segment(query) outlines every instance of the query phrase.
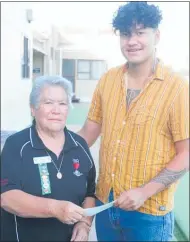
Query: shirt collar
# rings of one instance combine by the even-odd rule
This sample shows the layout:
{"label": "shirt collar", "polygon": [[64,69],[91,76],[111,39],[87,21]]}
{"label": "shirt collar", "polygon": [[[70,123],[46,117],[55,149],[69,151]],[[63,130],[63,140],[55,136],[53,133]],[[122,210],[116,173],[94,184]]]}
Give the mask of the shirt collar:
{"label": "shirt collar", "polygon": [[[158,60],[155,71],[154,76],[154,80],[163,81],[164,81],[164,77],[165,73],[164,63],[158,58]],[[126,62],[123,66],[123,73],[124,73],[126,72],[128,68],[127,65],[128,67],[128,62]]]}
{"label": "shirt collar", "polygon": [[[39,136],[37,132],[35,122],[33,122],[32,126],[30,128],[30,141],[33,148],[38,149],[45,149],[45,144],[44,146],[43,142]],[[65,134],[65,143],[63,149],[65,151],[67,151],[73,148],[76,148],[78,145],[76,141],[69,130],[65,127],[63,131]]]}

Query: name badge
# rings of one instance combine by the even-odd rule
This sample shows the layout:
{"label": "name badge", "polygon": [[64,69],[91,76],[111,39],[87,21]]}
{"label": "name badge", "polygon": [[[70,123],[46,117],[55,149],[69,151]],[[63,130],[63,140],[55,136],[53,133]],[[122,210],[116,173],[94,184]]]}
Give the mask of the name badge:
{"label": "name badge", "polygon": [[41,157],[35,157],[33,158],[34,164],[42,164],[51,163],[51,158],[48,156],[45,156]]}

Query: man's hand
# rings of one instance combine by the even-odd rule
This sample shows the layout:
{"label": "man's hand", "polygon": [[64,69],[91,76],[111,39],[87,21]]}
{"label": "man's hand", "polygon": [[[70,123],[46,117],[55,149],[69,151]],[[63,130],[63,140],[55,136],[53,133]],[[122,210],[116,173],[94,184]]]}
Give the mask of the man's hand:
{"label": "man's hand", "polygon": [[88,241],[89,234],[90,230],[90,229],[89,225],[88,227],[86,223],[80,222],[78,223],[74,226],[74,227],[71,239],[71,241]]}
{"label": "man's hand", "polygon": [[134,188],[136,189],[131,189],[122,193],[119,197],[114,204],[115,207],[118,207],[125,210],[136,210],[141,207],[148,198],[144,192],[143,193],[143,188]]}
{"label": "man's hand", "polygon": [[52,215],[52,216],[56,218],[62,222],[68,224],[73,224],[79,221],[83,218],[83,208],[80,207],[71,202],[67,201],[62,201],[54,200],[48,205],[50,205],[49,208]]}

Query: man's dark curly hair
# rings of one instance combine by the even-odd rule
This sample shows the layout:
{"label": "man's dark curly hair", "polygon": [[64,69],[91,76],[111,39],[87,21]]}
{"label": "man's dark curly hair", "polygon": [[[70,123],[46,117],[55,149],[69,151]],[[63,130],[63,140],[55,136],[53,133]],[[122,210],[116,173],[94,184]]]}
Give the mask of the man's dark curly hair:
{"label": "man's dark curly hair", "polygon": [[131,28],[137,24],[141,24],[145,28],[149,27],[152,28],[157,28],[160,23],[162,19],[162,14],[158,7],[154,5],[150,5],[145,2],[130,2],[120,7],[119,8],[117,12],[114,16],[113,18],[112,25],[115,33],[118,29],[120,33],[129,33],[131,32]]}

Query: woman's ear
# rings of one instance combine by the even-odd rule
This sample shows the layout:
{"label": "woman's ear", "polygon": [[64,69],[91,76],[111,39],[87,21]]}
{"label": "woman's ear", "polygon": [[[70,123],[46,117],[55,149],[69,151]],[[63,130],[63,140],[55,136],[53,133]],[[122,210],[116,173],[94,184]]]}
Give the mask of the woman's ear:
{"label": "woman's ear", "polygon": [[34,119],[35,115],[35,111],[34,107],[30,106],[31,114],[31,115]]}

